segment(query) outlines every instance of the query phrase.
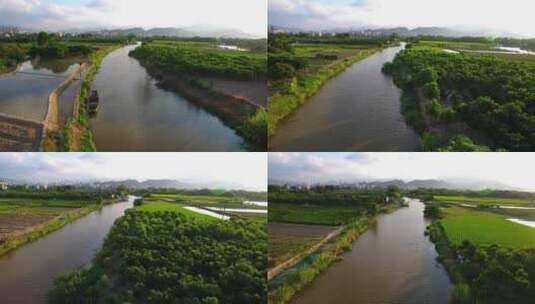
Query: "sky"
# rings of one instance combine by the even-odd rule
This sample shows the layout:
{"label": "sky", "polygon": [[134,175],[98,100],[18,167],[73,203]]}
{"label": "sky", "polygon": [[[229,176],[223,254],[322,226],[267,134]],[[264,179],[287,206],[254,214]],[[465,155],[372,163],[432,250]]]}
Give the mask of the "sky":
{"label": "sky", "polygon": [[324,182],[348,182],[398,179],[408,181],[419,179],[434,179],[448,181],[461,181],[465,182],[482,181],[491,181],[507,185],[517,189],[535,191],[535,170],[530,167],[535,165],[535,153],[269,153],[269,180],[276,181],[312,184]]}
{"label": "sky", "polygon": [[411,28],[423,26],[460,27],[471,29],[478,28],[493,29],[507,32],[518,35],[535,37],[535,18],[531,17],[535,9],[535,2],[526,0],[426,0],[269,0],[269,25],[288,26],[312,30],[335,28],[382,27],[390,27],[405,26]]}
{"label": "sky", "polygon": [[266,36],[267,30],[267,0],[134,0],[0,0],[0,25],[13,25],[25,28],[34,28],[53,31],[65,29],[82,28],[93,28],[132,27],[137,26],[146,28],[161,27],[213,26],[217,27],[237,29],[256,36]]}
{"label": "sky", "polygon": [[69,181],[83,182],[88,181],[101,181],[135,179],[141,181],[149,179],[175,179],[192,183],[215,183],[226,189],[231,184],[233,189],[240,189],[262,191],[267,190],[267,153],[0,153],[0,179],[5,179],[30,181],[38,183],[51,183]]}

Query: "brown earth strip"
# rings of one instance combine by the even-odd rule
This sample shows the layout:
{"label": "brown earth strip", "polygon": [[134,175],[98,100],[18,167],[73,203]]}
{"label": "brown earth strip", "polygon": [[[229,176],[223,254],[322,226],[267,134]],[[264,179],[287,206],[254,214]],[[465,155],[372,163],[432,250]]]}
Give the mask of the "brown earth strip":
{"label": "brown earth strip", "polygon": [[343,231],[345,227],[342,226],[335,230],[330,233],[315,245],[305,251],[300,253],[284,262],[268,270],[267,279],[269,281],[284,271],[294,266],[306,257],[318,250],[322,246],[339,235]]}

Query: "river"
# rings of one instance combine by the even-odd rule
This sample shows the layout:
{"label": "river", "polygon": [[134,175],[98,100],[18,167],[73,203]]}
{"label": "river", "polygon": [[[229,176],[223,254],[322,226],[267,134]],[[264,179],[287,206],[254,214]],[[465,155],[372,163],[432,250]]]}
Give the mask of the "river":
{"label": "river", "polygon": [[165,90],[159,87],[156,80],[150,76],[137,60],[128,56],[129,52],[138,46],[131,45],[112,52],[105,58],[93,84],[94,88],[98,90],[101,102],[98,114],[91,120],[96,146],[99,151],[112,151],[116,152],[127,151],[235,151],[245,150],[244,140],[218,118],[185,99],[177,93]]}
{"label": "river", "polygon": [[366,232],[354,243],[351,251],[343,255],[343,260],[333,265],[314,280],[312,284],[296,297],[293,304],[333,303],[342,304],[356,303],[377,304],[382,303],[411,304],[422,304],[426,303],[445,304],[449,303],[449,292],[451,284],[445,269],[435,259],[437,255],[433,243],[423,234],[428,223],[423,216],[424,205],[419,200],[409,200],[409,207],[400,209],[390,214],[379,216],[377,223]]}
{"label": "river", "polygon": [[25,245],[5,255],[0,258],[0,303],[24,304],[46,303],[46,297],[53,284],[54,279],[60,275],[74,270],[90,263],[96,253],[100,248],[115,220],[123,215],[125,210],[132,207],[134,198],[130,197],[127,201],[105,206],[99,211],[94,212],[65,226],[61,229],[35,241]]}
{"label": "river", "polygon": [[38,121],[44,120],[48,107],[48,99],[50,94],[58,85],[62,83],[73,70],[79,67],[79,63],[74,60],[34,60],[23,62],[16,72],[5,75],[0,75],[0,112],[5,114]]}
{"label": "river", "polygon": [[420,151],[420,140],[415,131],[406,125],[400,111],[400,99],[401,91],[394,84],[389,76],[383,74],[381,70],[384,63],[392,61],[396,54],[405,47],[401,46],[388,48],[354,64],[338,76],[332,79],[314,96],[300,107],[287,119],[281,122],[276,133],[270,140],[270,149],[274,151]]}

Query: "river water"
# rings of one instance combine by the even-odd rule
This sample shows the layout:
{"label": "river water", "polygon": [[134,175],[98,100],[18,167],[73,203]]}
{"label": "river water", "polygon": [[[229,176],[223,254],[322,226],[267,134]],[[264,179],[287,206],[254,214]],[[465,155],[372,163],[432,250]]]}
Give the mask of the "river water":
{"label": "river water", "polygon": [[91,120],[96,146],[99,151],[227,151],[238,151],[245,150],[243,139],[216,117],[195,105],[176,93],[162,89],[157,85],[157,81],[150,76],[137,60],[128,56],[129,52],[138,46],[131,45],[112,52],[105,58],[93,84],[99,93],[101,102],[98,114]]}
{"label": "river water", "polygon": [[274,151],[414,151],[420,150],[420,141],[418,135],[409,127],[405,123],[400,111],[400,99],[401,91],[395,86],[390,77],[381,72],[384,63],[392,61],[396,54],[403,49],[403,46],[388,48],[354,64],[341,74],[331,80],[315,95],[279,125],[277,132],[270,140],[270,149]]}
{"label": "river water", "polygon": [[90,263],[95,254],[100,248],[109,231],[116,219],[124,215],[125,210],[132,207],[134,198],[130,197],[128,201],[106,206],[99,211],[94,212],[36,241],[23,246],[5,255],[0,258],[0,302],[14,304],[30,304],[46,303],[46,297],[53,284],[54,279],[61,274],[70,272]]}
{"label": "river water", "polygon": [[72,60],[65,60],[35,61],[25,61],[15,73],[0,76],[0,113],[38,121],[44,120],[48,106],[48,99],[51,92],[75,69],[79,67],[79,64]]}
{"label": "river water", "polygon": [[317,278],[295,299],[294,304],[334,303],[341,304],[359,303],[374,304],[394,303],[399,304],[447,304],[449,300],[449,292],[451,285],[446,271],[435,259],[437,255],[433,243],[423,234],[428,223],[423,216],[424,205],[419,200],[409,200],[409,207],[400,209],[390,214],[380,216],[375,226],[371,228],[366,232],[355,242],[351,251],[343,255],[343,260],[333,265]]}

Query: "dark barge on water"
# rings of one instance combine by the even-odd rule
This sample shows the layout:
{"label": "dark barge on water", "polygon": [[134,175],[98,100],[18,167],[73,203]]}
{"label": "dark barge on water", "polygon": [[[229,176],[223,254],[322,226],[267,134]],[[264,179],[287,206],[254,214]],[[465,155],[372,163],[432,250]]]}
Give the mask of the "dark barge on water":
{"label": "dark barge on water", "polygon": [[100,99],[99,101],[99,96],[97,91],[96,90],[92,90],[88,99],[87,108],[88,106],[88,112],[91,114],[96,114],[98,110]]}

